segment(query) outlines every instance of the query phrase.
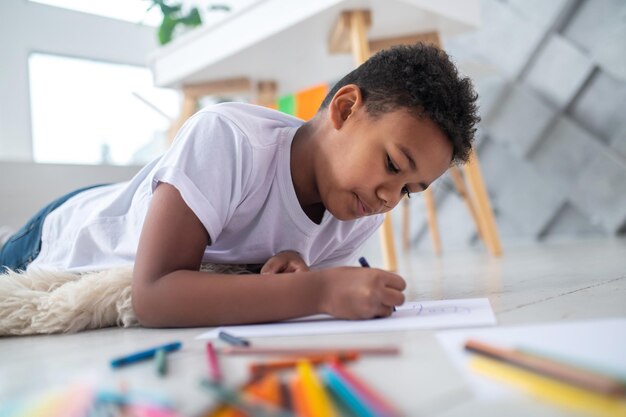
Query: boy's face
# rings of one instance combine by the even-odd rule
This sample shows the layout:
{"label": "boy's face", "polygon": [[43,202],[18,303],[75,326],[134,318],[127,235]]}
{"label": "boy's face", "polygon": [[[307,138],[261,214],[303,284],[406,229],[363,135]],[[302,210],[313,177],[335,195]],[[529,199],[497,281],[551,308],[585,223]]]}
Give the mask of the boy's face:
{"label": "boy's face", "polygon": [[333,126],[332,134],[327,138],[325,154],[316,170],[317,185],[322,203],[339,220],[350,220],[369,215],[387,212],[396,206],[407,193],[414,194],[422,191],[449,168],[452,157],[452,145],[438,126],[428,118],[417,118],[404,109],[400,109],[374,117],[368,114],[362,101],[358,87],[345,86],[337,93],[329,106],[327,116]]}

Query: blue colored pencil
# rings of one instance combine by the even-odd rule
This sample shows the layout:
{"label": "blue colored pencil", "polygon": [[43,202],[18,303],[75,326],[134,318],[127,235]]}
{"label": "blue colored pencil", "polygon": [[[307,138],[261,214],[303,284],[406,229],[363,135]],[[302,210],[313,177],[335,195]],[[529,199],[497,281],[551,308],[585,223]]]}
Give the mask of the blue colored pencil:
{"label": "blue colored pencil", "polygon": [[182,342],[176,341],[171,343],[160,346],[157,346],[149,349],[124,356],[111,360],[110,364],[112,368],[117,368],[144,360],[150,359],[154,357],[160,348],[166,352],[170,352],[178,350],[182,347]]}
{"label": "blue colored pencil", "polygon": [[377,413],[366,404],[365,400],[360,397],[341,376],[328,366],[324,366],[320,372],[323,379],[328,389],[332,392],[356,415],[360,417],[379,417]]}
{"label": "blue colored pencil", "polygon": [[[358,260],[358,261],[362,267],[366,268],[370,268],[370,266],[368,262],[365,257],[360,257]],[[396,308],[397,307],[393,306],[392,307],[393,312],[396,312]]]}
{"label": "blue colored pencil", "polygon": [[224,331],[220,331],[218,334],[219,338],[232,345],[239,346],[250,346],[250,342],[247,340],[230,334]]}

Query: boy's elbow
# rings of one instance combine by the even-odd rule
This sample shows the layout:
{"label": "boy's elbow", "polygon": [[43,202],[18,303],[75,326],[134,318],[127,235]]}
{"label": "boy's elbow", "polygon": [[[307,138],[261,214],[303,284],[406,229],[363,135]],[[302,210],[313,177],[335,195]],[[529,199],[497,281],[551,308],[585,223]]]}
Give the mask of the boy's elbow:
{"label": "boy's elbow", "polygon": [[159,323],[158,316],[158,310],[153,309],[154,302],[150,301],[153,297],[150,293],[150,284],[138,283],[137,277],[134,276],[131,292],[131,298],[133,310],[138,323],[143,327],[163,327],[163,325]]}

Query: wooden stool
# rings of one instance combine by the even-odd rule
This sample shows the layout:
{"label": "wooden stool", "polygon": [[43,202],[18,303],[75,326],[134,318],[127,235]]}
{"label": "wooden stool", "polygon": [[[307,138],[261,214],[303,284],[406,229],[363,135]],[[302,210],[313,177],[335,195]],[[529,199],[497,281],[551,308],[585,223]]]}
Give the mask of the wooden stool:
{"label": "wooden stool", "polygon": [[[334,53],[352,52],[356,65],[360,65],[368,59],[371,53],[397,44],[412,44],[418,42],[430,43],[441,48],[439,36],[437,32],[422,33],[400,37],[368,41],[366,32],[371,24],[371,14],[369,10],[352,10],[342,12],[329,38],[329,52]],[[451,167],[450,172],[455,186],[465,202],[476,225],[479,235],[493,256],[500,256],[502,251],[493,214],[480,169],[479,163],[475,151],[472,151],[468,163],[462,167],[467,181],[467,187],[458,167]],[[397,270],[397,262],[391,214],[387,212],[381,230],[381,243],[385,268],[391,271]],[[442,251],[436,217],[434,198],[432,190],[428,188],[423,194],[426,202],[428,223],[435,251],[439,255]],[[408,200],[403,201],[403,240],[408,247],[408,225],[409,219]],[[466,192],[469,187],[470,193]]]}
{"label": "wooden stool", "polygon": [[[187,119],[193,115],[198,109],[198,100],[202,97],[212,95],[240,93],[250,93],[253,89],[253,83],[247,78],[235,78],[182,86],[183,98],[180,114],[178,118],[170,127],[168,131],[168,136],[171,141]],[[255,98],[254,103],[268,107],[276,108],[277,83],[273,81],[259,81],[256,85]]]}

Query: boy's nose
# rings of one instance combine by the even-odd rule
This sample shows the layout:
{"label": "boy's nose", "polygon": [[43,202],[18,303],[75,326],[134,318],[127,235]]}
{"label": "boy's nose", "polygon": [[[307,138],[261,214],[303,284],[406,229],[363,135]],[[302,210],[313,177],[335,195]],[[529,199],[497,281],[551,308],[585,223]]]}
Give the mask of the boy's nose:
{"label": "boy's nose", "polygon": [[384,206],[382,211],[386,211],[395,207],[400,201],[402,197],[402,187],[399,187],[391,185],[387,185],[380,188],[378,193],[378,197],[382,200]]}

